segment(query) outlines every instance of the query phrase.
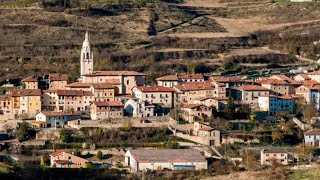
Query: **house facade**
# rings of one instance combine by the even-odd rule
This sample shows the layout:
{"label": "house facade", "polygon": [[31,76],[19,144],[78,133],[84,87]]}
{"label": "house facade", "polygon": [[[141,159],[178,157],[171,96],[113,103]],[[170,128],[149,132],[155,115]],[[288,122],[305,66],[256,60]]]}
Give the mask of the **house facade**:
{"label": "house facade", "polygon": [[266,165],[266,166],[278,164],[283,165],[288,165],[294,162],[294,156],[292,152],[290,152],[285,148],[268,148],[270,149],[265,149],[261,150],[260,162],[262,166]]}
{"label": "house facade", "polygon": [[132,89],[133,95],[134,97],[139,99],[141,101],[145,101],[151,104],[158,104],[163,107],[169,108],[173,108],[174,106],[175,101],[174,99],[175,95],[175,91],[174,89],[162,86],[137,86],[139,87],[135,87]]}
{"label": "house facade", "polygon": [[126,114],[131,117],[140,117],[138,118],[150,117],[155,116],[155,106],[151,104],[146,101],[141,101],[138,99],[128,99],[130,100],[126,101],[124,108]]}
{"label": "house facade", "polygon": [[268,112],[269,115],[274,115],[279,112],[285,112],[294,113],[295,109],[295,100],[298,98],[287,95],[282,96],[268,95],[263,95],[265,96],[260,96],[258,97],[259,109],[262,111]]}
{"label": "house facade", "polygon": [[68,78],[68,74],[64,74],[57,73],[53,74],[49,74],[48,77],[49,90],[61,90],[65,89],[67,84]]}
{"label": "house facade", "polygon": [[38,113],[36,116],[36,121],[40,122],[44,122],[46,125],[46,127],[62,127],[68,123],[66,122],[73,120],[80,119],[80,115],[76,114],[60,112],[46,111],[45,111]]}
{"label": "house facade", "polygon": [[94,97],[92,92],[91,91],[73,90],[57,90],[57,95],[56,110],[57,112],[72,111],[85,111],[90,110],[90,104],[94,101]]}
{"label": "house facade", "polygon": [[204,119],[208,119],[211,117],[212,113],[211,109],[208,107],[204,105],[200,104],[188,104],[188,105],[181,107],[181,114],[182,118],[189,122],[190,123],[192,123],[198,120]]}
{"label": "house facade", "polygon": [[305,145],[313,147],[318,148],[320,147],[320,130],[318,129],[314,129],[310,130],[304,133],[304,141]]}
{"label": "house facade", "polygon": [[203,82],[205,81],[203,75],[199,74],[176,74],[174,75],[169,75],[161,77],[160,77],[156,79],[158,87],[159,86],[169,87],[171,88],[180,83],[189,82]]}
{"label": "house facade", "polygon": [[92,120],[102,120],[111,118],[113,119],[118,118],[122,118],[124,115],[124,108],[123,110],[124,105],[119,101],[107,101],[109,102],[103,101],[96,101],[91,104],[90,113],[90,115]]}
{"label": "house facade", "polygon": [[21,81],[25,86],[25,89],[38,89],[39,85],[38,81],[38,77],[34,76],[30,76],[26,78]]}

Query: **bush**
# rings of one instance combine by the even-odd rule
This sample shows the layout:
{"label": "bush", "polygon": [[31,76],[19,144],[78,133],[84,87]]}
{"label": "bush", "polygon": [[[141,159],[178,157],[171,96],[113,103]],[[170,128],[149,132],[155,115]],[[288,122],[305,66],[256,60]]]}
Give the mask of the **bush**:
{"label": "bush", "polygon": [[96,155],[98,159],[102,159],[103,155],[104,154],[100,151],[98,151]]}

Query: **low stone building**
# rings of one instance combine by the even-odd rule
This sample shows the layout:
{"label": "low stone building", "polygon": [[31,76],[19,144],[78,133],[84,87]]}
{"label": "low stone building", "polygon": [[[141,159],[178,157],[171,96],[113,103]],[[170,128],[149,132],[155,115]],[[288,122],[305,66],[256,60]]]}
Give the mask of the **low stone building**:
{"label": "low stone building", "polygon": [[209,107],[206,106],[201,104],[189,104],[181,108],[181,114],[182,118],[191,123],[197,121],[197,120],[206,119],[210,118],[212,114],[212,112]]}
{"label": "low stone building", "polygon": [[160,170],[164,169],[179,170],[205,170],[208,168],[207,161],[201,154],[198,150],[192,149],[129,149],[125,155],[125,163],[130,166],[131,170],[134,171]]}
{"label": "low stone building", "polygon": [[269,149],[265,149],[261,150],[261,155],[260,162],[261,160],[261,165],[273,165],[277,164],[284,165],[288,165],[294,162],[294,156],[293,152],[291,152],[286,148],[267,148]]}

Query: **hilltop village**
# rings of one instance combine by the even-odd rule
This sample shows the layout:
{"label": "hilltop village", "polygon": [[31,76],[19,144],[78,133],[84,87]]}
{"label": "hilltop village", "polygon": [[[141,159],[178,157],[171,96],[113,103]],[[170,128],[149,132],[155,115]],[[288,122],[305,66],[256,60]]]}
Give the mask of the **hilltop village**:
{"label": "hilltop village", "polygon": [[[1,124],[1,150],[14,157],[18,154],[24,154],[25,161],[30,161],[30,149],[32,155],[40,159],[39,164],[54,168],[99,168],[124,169],[128,172],[155,171],[164,170],[195,171],[217,173],[217,169],[232,166],[245,169],[284,165],[311,164],[318,161],[320,139],[319,120],[316,116],[320,107],[320,71],[314,67],[302,68],[291,72],[291,77],[283,73],[251,78],[244,76],[224,76],[192,73],[188,74],[170,74],[156,79],[156,85],[146,85],[146,74],[134,71],[94,71],[94,55],[90,46],[90,38],[87,31],[80,53],[80,76],[76,82],[70,82],[67,74],[49,74],[38,76],[23,77],[19,86],[8,84],[2,85],[8,89],[0,96]],[[232,164],[221,164],[222,160]]]}

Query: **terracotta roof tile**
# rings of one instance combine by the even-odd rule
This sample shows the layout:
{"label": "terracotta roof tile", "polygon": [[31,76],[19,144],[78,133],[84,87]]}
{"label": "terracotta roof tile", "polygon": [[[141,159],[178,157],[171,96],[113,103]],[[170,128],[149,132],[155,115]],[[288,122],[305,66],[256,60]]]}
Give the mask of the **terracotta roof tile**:
{"label": "terracotta roof tile", "polygon": [[215,89],[215,86],[213,84],[204,82],[188,82],[186,83],[185,83],[174,86],[174,88],[179,90],[182,91],[188,91],[205,90],[211,90]]}
{"label": "terracotta roof tile", "polygon": [[177,74],[173,75],[169,75],[157,78],[156,80],[159,81],[177,81],[183,79],[204,79],[203,75],[201,74]]}
{"label": "terracotta roof tile", "polygon": [[312,72],[308,73],[308,75],[320,75],[320,70],[319,70]]}
{"label": "terracotta roof tile", "polygon": [[124,106],[124,104],[120,101],[96,101],[92,103],[94,104],[98,107],[115,107]]}
{"label": "terracotta roof tile", "polygon": [[40,112],[46,116],[54,117],[63,116],[79,116],[79,114],[75,114],[63,112],[48,111],[47,111]]}
{"label": "terracotta roof tile", "polygon": [[162,86],[139,86],[136,88],[143,92],[175,92],[175,90],[171,88]]}
{"label": "terracotta roof tile", "polygon": [[74,90],[57,90],[57,95],[60,96],[93,96],[93,93],[90,91]]}
{"label": "terracotta roof tile", "polygon": [[256,81],[260,84],[264,84],[279,85],[289,85],[285,80],[271,79],[264,79],[266,80],[262,80]]}
{"label": "terracotta roof tile", "polygon": [[269,89],[256,85],[243,85],[245,86],[240,86],[235,88],[235,89],[245,91],[270,91]]}
{"label": "terracotta roof tile", "polygon": [[90,88],[92,86],[97,89],[109,89],[114,88],[113,84],[107,83],[87,83],[79,82],[75,82],[70,84],[69,84],[65,87],[76,88]]}
{"label": "terracotta roof tile", "polygon": [[9,91],[9,95],[13,96],[17,96],[15,97],[20,96],[41,96],[41,94],[42,94],[40,89],[23,89],[19,90],[11,90]]}
{"label": "terracotta roof tile", "polygon": [[65,74],[55,73],[53,74],[49,74],[49,80],[52,81],[68,81],[68,74]]}
{"label": "terracotta roof tile", "polygon": [[304,133],[306,135],[320,135],[320,129],[314,129],[310,130]]}

